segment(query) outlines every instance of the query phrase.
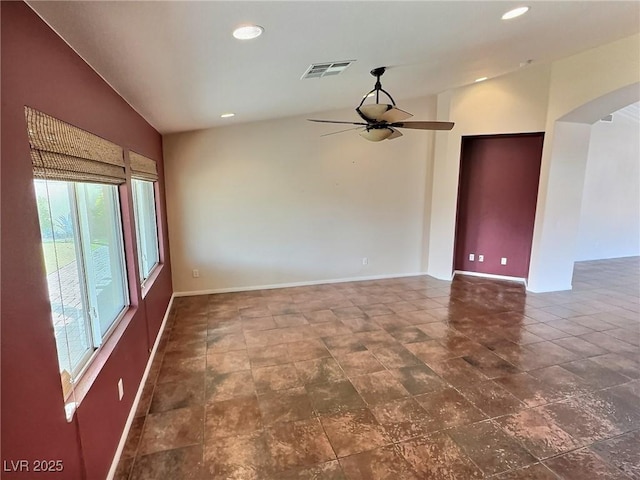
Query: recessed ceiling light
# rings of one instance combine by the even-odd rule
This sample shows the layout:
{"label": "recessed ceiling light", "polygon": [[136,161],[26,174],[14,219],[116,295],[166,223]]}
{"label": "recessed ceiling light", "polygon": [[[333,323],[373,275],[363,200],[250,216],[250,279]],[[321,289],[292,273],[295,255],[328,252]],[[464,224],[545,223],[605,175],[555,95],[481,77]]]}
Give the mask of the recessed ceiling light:
{"label": "recessed ceiling light", "polygon": [[501,18],[504,20],[512,19],[520,16],[528,12],[530,8],[530,7],[526,6],[522,6],[511,10],[505,13]]}
{"label": "recessed ceiling light", "polygon": [[245,25],[235,29],[233,32],[233,36],[237,39],[244,40],[248,40],[256,38],[262,34],[264,30],[263,27],[256,25]]}
{"label": "recessed ceiling light", "polygon": [[228,118],[233,117],[236,115],[233,113],[225,113],[221,115],[221,118]]}
{"label": "recessed ceiling light", "polygon": [[486,77],[481,77],[476,79],[475,82],[480,82],[484,81],[488,79],[488,77],[484,76]]}

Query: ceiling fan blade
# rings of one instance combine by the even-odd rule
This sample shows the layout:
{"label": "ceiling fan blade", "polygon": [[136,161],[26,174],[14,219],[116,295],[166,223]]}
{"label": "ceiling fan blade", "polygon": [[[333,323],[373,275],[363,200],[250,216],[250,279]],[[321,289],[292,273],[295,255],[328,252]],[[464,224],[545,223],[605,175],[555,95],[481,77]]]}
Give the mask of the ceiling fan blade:
{"label": "ceiling fan blade", "polygon": [[381,116],[381,120],[383,120],[389,123],[399,122],[400,121],[405,120],[412,117],[413,115],[396,107],[394,107],[387,111]]}
{"label": "ceiling fan blade", "polygon": [[386,139],[390,140],[401,137],[403,135],[400,131],[393,128],[390,129],[394,132]]}
{"label": "ceiling fan blade", "polygon": [[342,124],[357,125],[361,125],[365,126],[369,124],[362,122],[337,121],[329,120],[308,119],[307,120],[309,121],[323,123]]}
{"label": "ceiling fan blade", "polygon": [[359,126],[355,127],[354,127],[338,131],[325,134],[319,136],[322,137],[329,136],[345,132],[349,131],[358,130],[362,129],[364,127]]}
{"label": "ceiling fan blade", "polygon": [[395,122],[390,124],[389,127],[402,128],[414,129],[429,130],[451,130],[455,124],[452,122],[426,121],[410,121],[408,122]]}

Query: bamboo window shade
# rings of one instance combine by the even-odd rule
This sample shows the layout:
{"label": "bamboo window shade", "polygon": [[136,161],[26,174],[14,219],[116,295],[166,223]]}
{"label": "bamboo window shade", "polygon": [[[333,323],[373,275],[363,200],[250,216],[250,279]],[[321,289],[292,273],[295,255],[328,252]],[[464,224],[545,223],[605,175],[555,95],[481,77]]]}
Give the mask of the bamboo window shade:
{"label": "bamboo window shade", "polygon": [[120,184],[125,182],[125,167],[123,153],[123,149],[119,146],[100,137],[29,107],[25,107],[25,112],[27,123],[34,177],[43,179],[99,183]]}
{"label": "bamboo window shade", "polygon": [[129,156],[132,178],[150,181],[154,182],[158,180],[158,176],[156,162],[151,159],[132,151],[129,151]]}

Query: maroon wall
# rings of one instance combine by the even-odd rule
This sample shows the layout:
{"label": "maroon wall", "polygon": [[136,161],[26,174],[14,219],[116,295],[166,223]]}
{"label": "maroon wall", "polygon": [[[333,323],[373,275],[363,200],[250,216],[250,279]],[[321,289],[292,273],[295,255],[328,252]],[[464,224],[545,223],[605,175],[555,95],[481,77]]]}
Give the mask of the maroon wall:
{"label": "maroon wall", "polygon": [[[64,461],[64,470],[61,474],[2,473],[2,478],[100,479],[106,476],[149,356],[149,351],[168,305],[172,291],[166,225],[161,136],[120,97],[25,4],[20,2],[1,2],[1,9],[1,297],[1,460],[6,461],[47,459]],[[72,422],[66,422],[48,297],[24,113],[24,105],[30,106],[158,161],[161,174],[158,191],[163,265],[143,298],[137,279],[135,236],[132,227],[129,182],[120,189],[132,306],[114,335],[106,342],[104,352],[93,364],[90,377],[80,381],[86,392]],[[124,379],[125,397],[119,402],[116,387],[119,377]]]}
{"label": "maroon wall", "polygon": [[[462,143],[455,253],[455,270],[484,273],[526,278],[528,274],[536,207],[542,149],[544,133],[529,134],[464,137]],[[507,258],[507,265],[500,264],[502,256]],[[475,254],[475,261],[469,261],[469,253]],[[479,262],[478,255],[484,255],[484,262]]]}

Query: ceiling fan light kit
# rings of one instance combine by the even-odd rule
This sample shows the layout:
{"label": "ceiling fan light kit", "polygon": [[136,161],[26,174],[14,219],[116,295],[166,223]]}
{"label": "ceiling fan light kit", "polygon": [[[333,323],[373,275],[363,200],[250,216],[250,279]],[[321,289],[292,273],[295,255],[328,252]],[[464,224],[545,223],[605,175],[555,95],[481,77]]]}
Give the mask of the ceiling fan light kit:
{"label": "ceiling fan light kit", "polygon": [[[389,93],[382,88],[380,77],[386,72],[386,67],[377,67],[370,72],[376,79],[375,86],[371,91],[364,95],[360,103],[355,110],[364,122],[335,121],[329,120],[307,119],[313,122],[357,125],[356,130],[360,130],[359,134],[367,140],[377,142],[387,139],[391,140],[403,135],[397,128],[403,128],[427,130],[451,130],[455,124],[451,122],[439,122],[435,121],[423,122],[418,121],[408,122],[404,121],[413,115],[396,107],[395,102]],[[380,94],[385,95],[391,103],[380,103]],[[375,103],[365,105],[364,102],[369,98],[375,97]],[[349,130],[342,130],[334,133],[341,133]]]}

